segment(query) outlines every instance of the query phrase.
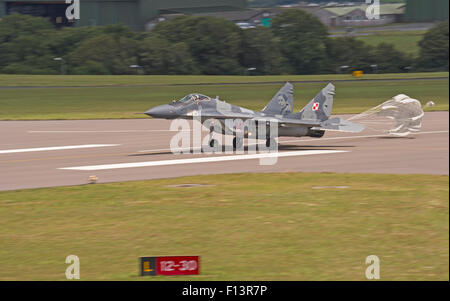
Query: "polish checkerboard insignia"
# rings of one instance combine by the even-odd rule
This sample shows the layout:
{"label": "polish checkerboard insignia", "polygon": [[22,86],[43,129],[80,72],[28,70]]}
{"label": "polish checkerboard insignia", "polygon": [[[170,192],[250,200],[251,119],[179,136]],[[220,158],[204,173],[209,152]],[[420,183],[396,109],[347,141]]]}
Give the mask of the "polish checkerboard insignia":
{"label": "polish checkerboard insignia", "polygon": [[312,108],[312,110],[317,111],[318,111],[319,107],[319,103],[318,102],[314,102]]}

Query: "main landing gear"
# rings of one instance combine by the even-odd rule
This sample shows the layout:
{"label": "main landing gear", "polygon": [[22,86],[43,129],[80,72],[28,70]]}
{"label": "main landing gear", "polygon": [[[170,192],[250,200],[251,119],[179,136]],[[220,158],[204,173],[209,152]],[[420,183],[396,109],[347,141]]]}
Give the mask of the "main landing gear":
{"label": "main landing gear", "polygon": [[268,137],[267,139],[266,137],[266,147],[271,150],[274,150],[278,149],[278,144],[275,138],[271,137],[273,138]]}
{"label": "main landing gear", "polygon": [[243,138],[239,137],[234,137],[233,140],[233,150],[239,150],[243,149],[243,145],[244,143]]}
{"label": "main landing gear", "polygon": [[[275,138],[268,137],[267,139],[266,137],[266,144],[265,142],[266,148],[266,149],[273,150],[279,149],[278,148],[278,144]],[[233,140],[233,150],[239,150],[243,148],[243,138],[234,137]]]}
{"label": "main landing gear", "polygon": [[[278,150],[278,145],[277,140],[273,137],[270,136],[270,129],[268,126],[266,132],[267,133],[265,146],[267,147],[263,149],[259,146],[260,150]],[[209,140],[209,147],[215,151],[219,151],[222,147],[219,143],[219,141],[213,138],[214,127],[212,126],[210,127]],[[244,148],[244,138],[242,137],[234,136],[233,141],[233,150],[243,150]]]}
{"label": "main landing gear", "polygon": [[270,131],[270,123],[266,123],[266,148],[267,148],[272,151],[273,150],[277,150],[278,148],[278,144],[275,138],[276,137],[272,137]]}
{"label": "main landing gear", "polygon": [[209,142],[209,146],[214,149],[216,149],[220,147],[220,145],[218,141],[219,140],[214,139],[210,139]]}

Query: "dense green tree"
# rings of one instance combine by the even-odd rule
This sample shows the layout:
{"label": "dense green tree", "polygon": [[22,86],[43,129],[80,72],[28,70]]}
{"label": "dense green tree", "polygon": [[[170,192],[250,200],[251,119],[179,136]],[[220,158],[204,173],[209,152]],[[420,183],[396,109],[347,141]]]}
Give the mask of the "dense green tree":
{"label": "dense green tree", "polygon": [[269,29],[261,27],[244,30],[243,33],[241,59],[242,65],[246,68],[257,68],[251,73],[260,75],[267,74],[279,74],[281,70],[282,57],[277,40],[274,37]]}
{"label": "dense green tree", "polygon": [[[64,27],[53,33],[51,38],[46,40],[46,42],[53,54],[57,57],[63,57],[67,56],[79,46],[82,42],[99,36],[104,34],[108,34],[117,41],[120,41],[122,37],[126,37],[130,41],[139,40],[142,36],[142,34],[131,30],[128,26],[121,24],[114,25],[91,27],[82,27],[78,28],[68,27]],[[106,66],[101,67],[96,71],[93,66],[99,66],[98,64],[99,60],[96,59],[95,65],[92,60],[88,60],[84,63],[86,68],[80,68],[79,64],[75,66],[75,72],[84,74],[84,72],[89,72],[86,74],[108,74],[112,71]],[[135,47],[135,44],[131,43],[129,47]],[[128,72],[132,72],[132,70],[127,70]]]}
{"label": "dense green tree", "polygon": [[188,46],[191,56],[195,61],[197,67],[198,73],[205,74],[239,74],[243,72],[239,60],[241,49],[241,29],[233,23],[219,18],[205,17],[182,16],[157,24],[152,31],[167,39],[173,43],[183,42]]}
{"label": "dense green tree", "polygon": [[102,34],[105,27],[81,27],[77,28],[71,27],[63,27],[53,33],[49,39],[46,39],[45,42],[53,53],[58,57],[64,56],[75,49],[81,42]]}
{"label": "dense green tree", "polygon": [[36,17],[14,13],[15,14],[8,15],[0,19],[0,44],[9,42],[21,36],[26,35],[42,35],[44,31],[46,33],[51,34],[56,31],[56,29],[51,22],[44,18],[40,17]]}
{"label": "dense green tree", "polygon": [[285,70],[291,73],[300,74],[313,74],[320,73],[324,70],[326,58],[326,43],[328,34],[325,26],[314,16],[298,9],[290,9],[276,16],[272,22],[272,30],[275,36],[279,38],[281,51],[288,63],[285,66]]}
{"label": "dense green tree", "polygon": [[92,66],[102,66],[97,73],[100,74],[131,74],[135,72],[128,66],[136,63],[136,57],[137,41],[124,36],[104,33],[84,41],[69,54],[69,59],[70,73],[77,74],[84,74],[88,70],[92,70]]}
{"label": "dense green tree", "polygon": [[46,42],[50,36],[50,39],[56,31],[53,25],[47,20],[43,18],[17,14],[12,14],[5,17],[0,20],[0,71],[4,73],[19,73],[42,74],[47,74],[58,73],[52,58],[54,57],[50,48]]}
{"label": "dense green tree", "polygon": [[439,70],[449,70],[449,23],[447,20],[446,22],[442,22],[432,28],[426,33],[421,41],[419,41],[420,52],[419,53],[419,57],[417,61],[417,67],[421,70],[426,70],[430,71]]}
{"label": "dense green tree", "polygon": [[193,60],[191,56],[187,45],[182,42],[176,43],[172,43],[167,40],[156,35],[150,35],[139,43],[138,54],[138,65],[142,66],[145,74],[195,74],[196,72]]}
{"label": "dense green tree", "polygon": [[[138,64],[146,74],[244,74],[245,70],[251,67],[256,68],[251,74],[281,74],[285,73],[300,74],[331,73],[338,72],[339,66],[346,65],[352,70],[359,69],[371,72],[370,64],[378,64],[378,72],[403,72],[407,66],[411,66],[411,58],[389,44],[382,44],[372,48],[362,42],[352,38],[328,38],[326,29],[315,17],[297,9],[290,9],[274,18],[272,29],[259,28],[243,30],[231,22],[218,18],[184,16],[160,23],[150,32],[137,32],[124,25],[115,25],[91,27],[55,28],[47,19],[25,15],[13,14],[0,19],[0,73],[36,74],[60,74],[61,62],[53,59],[60,56],[66,60],[68,73],[77,74],[135,74],[136,70],[128,66]],[[421,48],[416,70],[448,70],[448,21],[430,30],[419,44]]]}
{"label": "dense green tree", "polygon": [[377,66],[378,72],[383,73],[391,73],[406,72],[412,63],[412,58],[403,52],[396,50],[392,44],[382,43],[377,45],[373,51],[373,58],[374,62]]}
{"label": "dense green tree", "polygon": [[[343,71],[362,70],[365,72],[371,72],[372,70],[371,66],[374,60],[371,47],[364,43],[364,42],[351,37],[340,37],[338,38],[328,39],[326,43],[326,48],[327,58],[326,69],[327,73],[338,73]],[[341,70],[341,66],[348,66],[348,68]]]}

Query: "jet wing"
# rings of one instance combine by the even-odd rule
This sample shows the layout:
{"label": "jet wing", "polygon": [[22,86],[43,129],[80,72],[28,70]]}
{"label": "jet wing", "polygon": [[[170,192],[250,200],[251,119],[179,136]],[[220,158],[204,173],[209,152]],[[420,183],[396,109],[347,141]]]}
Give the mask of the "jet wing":
{"label": "jet wing", "polygon": [[251,119],[260,122],[277,121],[280,126],[282,127],[286,127],[299,125],[306,126],[318,126],[320,125],[320,121],[316,120],[304,120],[291,118],[279,117],[256,117]]}
{"label": "jet wing", "polygon": [[339,118],[334,118],[328,119],[324,121],[286,118],[280,118],[274,117],[268,118],[260,117],[256,117],[251,120],[264,121],[276,120],[281,127],[300,126],[310,126],[312,130],[323,130],[332,131],[351,132],[355,133],[360,132],[366,128],[362,125],[358,124]]}
{"label": "jet wing", "polygon": [[269,117],[263,116],[254,116],[254,114],[247,113],[229,112],[225,115],[218,112],[206,112],[201,114],[201,118],[204,120],[210,118],[221,120],[224,119],[234,119],[251,120],[261,122],[265,122],[276,121],[280,127],[305,126],[310,127],[314,130],[343,131],[341,132],[361,132],[365,127],[359,124],[353,123],[349,121],[339,118],[334,118],[328,119],[324,121],[316,120],[310,120],[290,118],[273,116]]}
{"label": "jet wing", "polygon": [[[201,114],[196,116],[201,116],[202,119],[208,119],[210,118],[222,120],[220,119],[240,119],[244,120],[251,119],[255,116],[252,114],[234,112],[230,112],[225,115],[218,112],[217,113],[209,112],[201,112]],[[196,115],[191,115],[194,116]]]}
{"label": "jet wing", "polygon": [[277,121],[280,126],[284,127],[300,125],[307,126],[320,126],[321,122],[318,120],[303,120],[291,118],[279,117],[273,116],[269,117],[263,116],[255,116],[254,114],[244,113],[230,112],[225,115],[219,113],[215,113],[211,112],[205,113],[202,112],[201,116],[203,120],[204,119],[212,118],[220,120],[223,119],[233,119],[252,120],[262,122]]}
{"label": "jet wing", "polygon": [[320,126],[314,127],[311,129],[316,130],[341,131],[342,132],[351,132],[355,133],[360,132],[366,128],[362,125],[358,124],[339,118],[335,117],[337,118],[332,118],[324,121],[320,123]]}

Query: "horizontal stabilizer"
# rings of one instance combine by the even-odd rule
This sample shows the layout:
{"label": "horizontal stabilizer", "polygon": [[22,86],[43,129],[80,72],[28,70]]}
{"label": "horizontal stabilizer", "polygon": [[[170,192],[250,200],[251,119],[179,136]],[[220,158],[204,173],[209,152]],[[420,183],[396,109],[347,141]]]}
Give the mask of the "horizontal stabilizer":
{"label": "horizontal stabilizer", "polygon": [[326,130],[333,131],[352,132],[354,133],[361,132],[365,127],[359,124],[355,123],[339,118],[335,117],[337,118],[332,118],[321,122],[320,126],[311,128],[314,130]]}

